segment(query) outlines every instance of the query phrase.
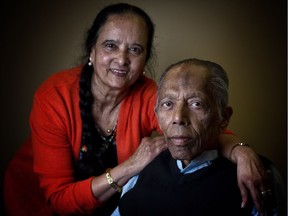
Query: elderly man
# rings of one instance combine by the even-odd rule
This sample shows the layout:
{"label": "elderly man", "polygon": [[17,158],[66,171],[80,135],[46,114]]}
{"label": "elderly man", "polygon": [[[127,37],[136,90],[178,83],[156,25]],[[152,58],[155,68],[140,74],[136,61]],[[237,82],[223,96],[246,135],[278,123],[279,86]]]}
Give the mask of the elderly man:
{"label": "elderly man", "polygon": [[[157,103],[155,109],[159,123],[165,137],[169,150],[165,151],[152,161],[139,175],[131,179],[125,187],[119,206],[119,211],[121,215],[193,215],[252,215],[258,215],[251,200],[245,208],[240,208],[241,196],[237,185],[236,168],[234,164],[218,155],[217,150],[217,137],[227,126],[233,110],[228,106],[228,78],[221,66],[212,62],[196,59],[187,59],[172,65],[164,72],[159,82],[159,87]],[[270,201],[273,197],[272,191],[268,190],[263,196],[271,204],[275,203]],[[266,166],[270,166],[269,160],[262,160]],[[235,147],[242,145],[237,143]]]}

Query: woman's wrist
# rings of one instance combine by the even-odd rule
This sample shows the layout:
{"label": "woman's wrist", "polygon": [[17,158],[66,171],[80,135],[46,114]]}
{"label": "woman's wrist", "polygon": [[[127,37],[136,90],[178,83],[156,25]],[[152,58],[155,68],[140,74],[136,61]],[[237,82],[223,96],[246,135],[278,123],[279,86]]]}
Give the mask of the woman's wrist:
{"label": "woman's wrist", "polygon": [[132,175],[130,170],[131,170],[130,164],[126,159],[126,161],[118,165],[117,167],[113,168],[113,172],[115,172],[115,176],[114,180],[121,186],[122,186],[134,175]]}
{"label": "woman's wrist", "polygon": [[109,185],[115,190],[120,193],[122,192],[122,186],[120,186],[116,183],[111,175],[110,170],[112,169],[108,168],[105,173],[106,178]]}
{"label": "woman's wrist", "polygon": [[243,142],[239,142],[234,145],[232,147],[229,154],[229,158],[232,162],[237,163],[237,153],[236,155],[234,154],[233,154],[236,148],[245,147],[249,147],[249,145],[247,143]]}
{"label": "woman's wrist", "polygon": [[235,163],[234,156],[234,148],[232,154],[232,149],[235,145],[235,144],[240,142],[240,140],[237,136],[230,134],[223,134],[223,133],[219,135],[219,138],[218,143],[219,143],[218,147],[220,154],[226,158],[234,163]]}

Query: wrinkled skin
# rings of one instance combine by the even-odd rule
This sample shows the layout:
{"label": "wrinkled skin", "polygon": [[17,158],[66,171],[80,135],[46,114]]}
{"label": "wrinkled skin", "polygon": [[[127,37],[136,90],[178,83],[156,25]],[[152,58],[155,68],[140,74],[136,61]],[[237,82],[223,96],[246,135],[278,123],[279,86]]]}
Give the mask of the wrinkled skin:
{"label": "wrinkled skin", "polygon": [[197,71],[201,70],[201,72],[196,74],[192,73],[186,68],[181,67],[170,71],[165,78],[165,83],[160,91],[159,107],[157,113],[158,120],[167,142],[170,152],[175,159],[181,160],[184,166],[188,165],[191,161],[194,158],[207,149],[215,149],[219,132],[224,128],[222,124],[227,124],[228,120],[226,119],[221,122],[218,115],[218,110],[212,99],[212,94],[206,87],[209,72],[204,67],[193,66],[193,70]]}

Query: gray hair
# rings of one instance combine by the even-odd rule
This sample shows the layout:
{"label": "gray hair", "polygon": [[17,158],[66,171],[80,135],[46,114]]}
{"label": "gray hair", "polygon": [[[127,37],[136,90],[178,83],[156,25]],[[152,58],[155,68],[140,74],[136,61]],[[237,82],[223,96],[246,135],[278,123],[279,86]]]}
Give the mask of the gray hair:
{"label": "gray hair", "polygon": [[158,85],[158,94],[157,101],[155,109],[157,110],[158,109],[160,93],[161,89],[162,89],[163,83],[164,78],[170,70],[181,65],[193,65],[202,66],[208,69],[211,73],[211,78],[209,84],[209,89],[211,90],[214,99],[219,111],[219,116],[222,120],[222,112],[224,111],[228,104],[228,94],[229,82],[228,77],[225,71],[219,64],[209,61],[193,58],[189,58],[191,59],[186,59],[173,64],[168,67],[163,73],[160,78]]}

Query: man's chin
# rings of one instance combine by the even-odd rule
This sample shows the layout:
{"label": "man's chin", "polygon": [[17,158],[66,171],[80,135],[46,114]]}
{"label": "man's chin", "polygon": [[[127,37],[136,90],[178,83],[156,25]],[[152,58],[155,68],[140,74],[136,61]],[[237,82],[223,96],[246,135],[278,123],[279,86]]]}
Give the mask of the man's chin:
{"label": "man's chin", "polygon": [[171,152],[172,157],[176,160],[182,160],[180,161],[185,160],[190,160],[191,156],[189,155],[186,154],[188,153],[180,152]]}

